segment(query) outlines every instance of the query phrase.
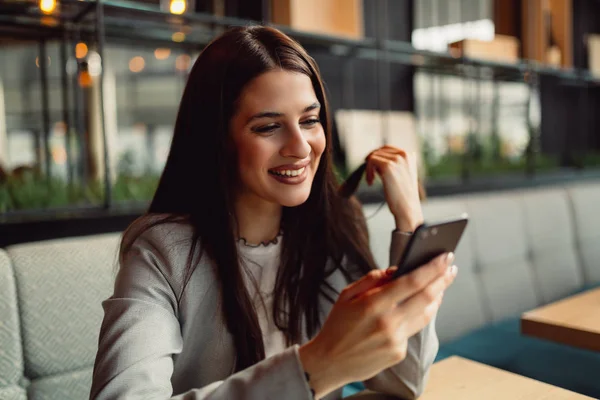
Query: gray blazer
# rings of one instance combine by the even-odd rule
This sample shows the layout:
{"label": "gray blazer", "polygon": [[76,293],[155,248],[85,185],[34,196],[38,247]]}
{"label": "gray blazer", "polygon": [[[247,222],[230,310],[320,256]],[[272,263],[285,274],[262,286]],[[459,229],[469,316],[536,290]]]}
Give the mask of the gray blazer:
{"label": "gray blazer", "polygon": [[[208,259],[201,259],[184,290],[184,271],[190,246],[191,227],[179,224],[160,225],[145,232],[134,242],[133,249],[120,267],[116,278],[113,295],[103,302],[104,318],[99,337],[99,346],[94,368],[90,399],[183,399],[246,400],[271,399],[308,400],[312,398],[298,356],[298,345],[309,341],[305,336],[300,343],[237,373],[233,374],[236,356],[232,339],[226,328],[220,305],[219,284]],[[364,382],[368,389],[413,399],[421,393],[430,367],[437,353],[438,342],[433,323],[409,340],[406,360]],[[407,240],[405,235],[392,233],[391,254],[393,261],[403,251]],[[328,278],[328,282],[339,292],[350,283],[337,271]],[[327,316],[333,306],[325,299],[322,303],[322,321]],[[341,399],[341,389],[328,395],[325,399]]]}

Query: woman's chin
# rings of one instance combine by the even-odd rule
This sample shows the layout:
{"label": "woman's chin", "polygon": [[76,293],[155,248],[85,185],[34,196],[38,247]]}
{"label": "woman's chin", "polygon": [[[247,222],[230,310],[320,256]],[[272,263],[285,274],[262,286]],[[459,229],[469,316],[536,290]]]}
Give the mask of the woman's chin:
{"label": "woman's chin", "polygon": [[277,197],[277,201],[281,206],[290,207],[295,207],[300,205],[306,202],[310,194],[310,190],[306,192],[294,193],[280,193]]}

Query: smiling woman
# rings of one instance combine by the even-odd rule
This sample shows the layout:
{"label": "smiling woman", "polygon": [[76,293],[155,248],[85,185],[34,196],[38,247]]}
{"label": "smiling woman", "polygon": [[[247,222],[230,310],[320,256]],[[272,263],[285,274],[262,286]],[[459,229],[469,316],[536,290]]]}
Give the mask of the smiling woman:
{"label": "smiling woman", "polygon": [[[437,338],[430,322],[441,302],[442,293],[455,277],[448,267],[451,258],[439,258],[408,276],[389,282],[390,273],[378,269],[369,248],[365,221],[358,200],[339,195],[330,154],[330,119],[323,85],[315,62],[300,45],[276,29],[256,26],[230,29],[207,46],[195,62],[182,97],[169,156],[150,209],[125,232],[120,251],[120,264],[113,295],[103,303],[105,313],[94,370],[91,398],[217,399],[318,398],[339,399],[343,385],[360,380],[373,389],[412,399],[420,393],[437,350]],[[367,159],[368,179],[380,176],[398,228],[409,231],[422,221],[413,157],[400,149],[386,147],[373,152]],[[411,232],[393,232],[391,253],[395,258],[402,252]]]}
{"label": "smiling woman", "polygon": [[[320,106],[310,79],[307,75],[278,69],[264,73],[248,84],[239,99],[239,108],[231,122],[231,132],[237,151],[240,170],[240,184],[236,202],[249,204],[256,201],[269,203],[272,208],[280,209],[281,205],[291,207],[304,203],[309,197],[313,180],[326,145],[325,133],[319,119]],[[273,225],[280,225],[277,217]],[[290,186],[282,188],[281,183]],[[278,215],[271,211],[268,215]]]}

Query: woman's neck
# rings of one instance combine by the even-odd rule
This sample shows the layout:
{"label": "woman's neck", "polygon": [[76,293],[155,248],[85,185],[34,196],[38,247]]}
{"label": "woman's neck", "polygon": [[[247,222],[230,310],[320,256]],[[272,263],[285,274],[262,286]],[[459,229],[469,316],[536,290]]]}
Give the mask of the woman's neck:
{"label": "woman's neck", "polygon": [[244,238],[248,244],[258,244],[270,241],[278,235],[280,231],[280,227],[282,211],[282,207],[277,204],[267,202],[261,199],[255,199],[241,198],[236,202],[235,209],[238,226],[238,238]]}

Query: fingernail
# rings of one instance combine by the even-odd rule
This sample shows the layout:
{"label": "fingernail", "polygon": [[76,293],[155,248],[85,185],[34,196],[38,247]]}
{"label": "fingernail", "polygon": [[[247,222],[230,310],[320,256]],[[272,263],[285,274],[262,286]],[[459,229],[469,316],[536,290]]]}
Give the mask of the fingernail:
{"label": "fingernail", "polygon": [[446,261],[447,265],[451,265],[454,260],[455,256],[453,252],[449,252],[446,257]]}
{"label": "fingernail", "polygon": [[388,275],[392,275],[393,273],[397,271],[398,268],[396,266],[392,266],[390,267],[386,270],[386,274]]}
{"label": "fingernail", "polygon": [[449,266],[447,270],[447,274],[453,277],[455,277],[457,274],[457,266],[455,265],[451,265],[453,266]]}

